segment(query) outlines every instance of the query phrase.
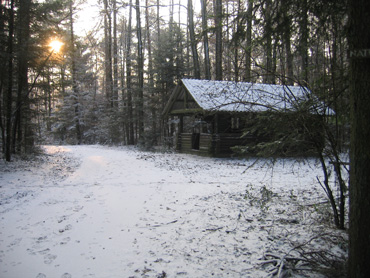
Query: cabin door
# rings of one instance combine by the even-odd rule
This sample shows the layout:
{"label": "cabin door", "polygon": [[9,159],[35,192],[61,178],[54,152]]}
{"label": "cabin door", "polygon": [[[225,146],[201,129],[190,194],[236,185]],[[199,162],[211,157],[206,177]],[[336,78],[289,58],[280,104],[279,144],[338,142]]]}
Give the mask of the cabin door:
{"label": "cabin door", "polygon": [[200,148],[200,139],[201,133],[209,133],[208,123],[205,121],[201,119],[194,122],[192,136],[192,149],[197,150],[201,149]]}
{"label": "cabin door", "polygon": [[192,141],[192,149],[197,150],[201,149],[200,148],[200,134],[202,131],[202,121],[199,121],[199,120],[195,122],[193,126]]}
{"label": "cabin door", "polygon": [[197,133],[193,132],[192,137],[192,149],[197,150],[199,150],[200,142],[200,133]]}

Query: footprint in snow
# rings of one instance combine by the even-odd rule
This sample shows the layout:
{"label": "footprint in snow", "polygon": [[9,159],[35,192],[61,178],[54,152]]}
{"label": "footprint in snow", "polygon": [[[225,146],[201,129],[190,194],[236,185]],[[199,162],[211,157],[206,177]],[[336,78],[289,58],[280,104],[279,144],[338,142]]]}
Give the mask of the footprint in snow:
{"label": "footprint in snow", "polygon": [[36,243],[41,243],[47,240],[47,236],[41,236],[37,238]]}
{"label": "footprint in snow", "polygon": [[63,216],[58,219],[58,223],[61,223],[67,219],[67,216]]}
{"label": "footprint in snow", "polygon": [[68,224],[69,225],[66,225],[64,229],[62,228],[63,229],[59,229],[59,233],[63,233],[64,232],[72,229],[72,225]]}
{"label": "footprint in snow", "polygon": [[[22,240],[22,238],[17,238],[11,242],[7,247],[10,248],[14,246],[18,246],[19,244]],[[12,250],[11,248],[10,250]]]}
{"label": "footprint in snow", "polygon": [[44,256],[44,263],[47,264],[51,264],[57,257],[56,255],[48,254]]}
{"label": "footprint in snow", "polygon": [[35,277],[38,278],[46,278],[46,275],[42,273],[40,273]]}
{"label": "footprint in snow", "polygon": [[71,240],[70,237],[67,237],[63,239],[60,243],[60,245],[65,245],[66,244]]}
{"label": "footprint in snow", "polygon": [[78,219],[78,220],[82,220],[86,218],[87,216],[87,214],[82,214]]}
{"label": "footprint in snow", "polygon": [[47,252],[50,252],[50,249],[48,248],[44,249],[37,252],[42,255],[49,253]]}
{"label": "footprint in snow", "polygon": [[73,208],[74,213],[75,212],[78,212],[84,208],[83,206],[77,206]]}
{"label": "footprint in snow", "polygon": [[72,278],[72,275],[68,273],[64,273],[61,277],[62,278]]}

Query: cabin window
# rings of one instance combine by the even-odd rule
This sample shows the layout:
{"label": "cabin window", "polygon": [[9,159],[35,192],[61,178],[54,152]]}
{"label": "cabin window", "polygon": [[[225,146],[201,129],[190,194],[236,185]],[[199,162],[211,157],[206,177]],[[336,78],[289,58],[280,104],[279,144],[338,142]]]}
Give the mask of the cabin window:
{"label": "cabin window", "polygon": [[239,130],[240,128],[240,118],[238,117],[232,117],[231,120],[231,128],[234,130]]}
{"label": "cabin window", "polygon": [[211,133],[210,128],[208,122],[207,122],[203,120],[196,120],[193,124],[193,133]]}

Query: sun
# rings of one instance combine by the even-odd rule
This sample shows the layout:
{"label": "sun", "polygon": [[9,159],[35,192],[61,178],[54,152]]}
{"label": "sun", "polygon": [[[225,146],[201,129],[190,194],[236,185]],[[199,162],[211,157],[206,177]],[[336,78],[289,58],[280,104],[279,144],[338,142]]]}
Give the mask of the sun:
{"label": "sun", "polygon": [[64,44],[64,43],[59,40],[55,38],[51,39],[51,40],[49,44],[49,48],[50,47],[52,52],[60,52],[61,49]]}

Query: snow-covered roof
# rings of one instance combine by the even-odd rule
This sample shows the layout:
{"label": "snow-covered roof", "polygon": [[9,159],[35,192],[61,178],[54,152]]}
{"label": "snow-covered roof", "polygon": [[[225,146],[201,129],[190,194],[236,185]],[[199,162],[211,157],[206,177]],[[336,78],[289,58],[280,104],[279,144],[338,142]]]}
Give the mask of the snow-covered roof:
{"label": "snow-covered roof", "polygon": [[277,85],[269,84],[260,84],[244,82],[222,81],[207,80],[187,79],[182,79],[182,83],[200,107],[205,110],[209,111],[211,110],[237,112],[251,111],[256,112],[269,110],[288,111],[292,111],[296,110],[296,106],[300,101],[307,100],[307,96],[310,94],[308,89],[304,87],[296,86]]}

